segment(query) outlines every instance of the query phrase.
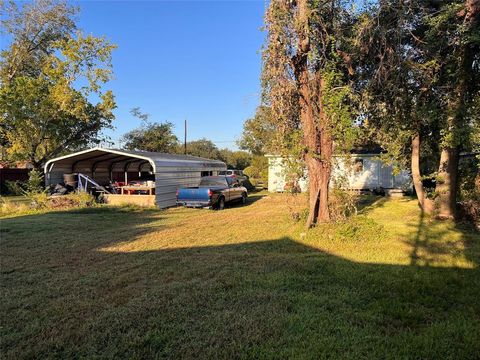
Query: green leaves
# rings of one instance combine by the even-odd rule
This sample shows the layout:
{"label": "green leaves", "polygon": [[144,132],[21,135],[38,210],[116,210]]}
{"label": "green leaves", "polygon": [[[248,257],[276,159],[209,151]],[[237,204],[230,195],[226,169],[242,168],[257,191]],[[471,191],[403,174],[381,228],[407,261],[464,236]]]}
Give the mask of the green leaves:
{"label": "green leaves", "polygon": [[353,94],[351,87],[344,82],[344,73],[339,71],[336,64],[329,64],[322,72],[322,76],[324,80],[324,85],[322,95],[322,100],[325,111],[330,118],[330,126],[332,135],[337,145],[337,151],[347,152],[351,150],[358,136],[358,127],[354,126],[354,114],[352,105],[354,101]]}
{"label": "green leaves", "polygon": [[[84,36],[76,27],[73,19],[76,9],[58,1],[43,0],[30,4],[25,4],[21,10],[11,4],[8,8],[8,15],[2,23],[12,40],[9,47],[1,53],[0,79],[2,86],[0,93],[0,111],[2,115],[2,144],[10,158],[30,161],[35,166],[39,166],[48,159],[72,148],[78,148],[98,139],[103,128],[110,127],[114,116],[112,111],[116,106],[112,92],[103,86],[112,78],[111,52],[117,47],[109,43],[104,37],[98,38],[92,35]],[[91,99],[98,99],[95,104]]]}
{"label": "green leaves", "polygon": [[139,128],[133,130],[124,135],[122,140],[126,149],[168,153],[170,152],[174,152],[178,144],[178,138],[173,133],[173,124],[169,122],[163,123],[145,123]]}
{"label": "green leaves", "polygon": [[238,145],[244,150],[248,150],[254,154],[264,154],[274,150],[276,146],[276,133],[277,125],[275,120],[272,115],[272,111],[270,107],[262,105],[256,109],[254,117],[246,120],[243,126],[243,131],[241,139],[238,141]]}

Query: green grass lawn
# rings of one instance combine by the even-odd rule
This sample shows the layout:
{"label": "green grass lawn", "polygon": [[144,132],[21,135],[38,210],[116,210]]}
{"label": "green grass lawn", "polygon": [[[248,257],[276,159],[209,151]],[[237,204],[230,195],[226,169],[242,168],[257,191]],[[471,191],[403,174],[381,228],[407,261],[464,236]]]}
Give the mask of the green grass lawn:
{"label": "green grass lawn", "polygon": [[248,206],[230,208],[221,212],[177,208],[164,211],[104,207],[10,217],[1,220],[1,358],[112,358],[175,358],[216,359],[251,358],[430,359],[480,359],[480,236],[466,226],[432,222],[420,213],[415,201],[378,199],[345,224],[319,226],[303,235],[303,224],[290,221],[285,195],[252,195]]}

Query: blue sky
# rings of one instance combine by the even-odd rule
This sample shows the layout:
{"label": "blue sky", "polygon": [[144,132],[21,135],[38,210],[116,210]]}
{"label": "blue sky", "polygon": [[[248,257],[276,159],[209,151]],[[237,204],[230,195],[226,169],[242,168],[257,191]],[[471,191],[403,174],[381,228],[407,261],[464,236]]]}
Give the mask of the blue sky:
{"label": "blue sky", "polygon": [[183,140],[183,124],[185,117],[188,121],[189,140],[205,137],[215,142],[217,146],[235,148],[235,140],[239,138],[244,120],[252,115],[259,102],[261,59],[260,50],[263,43],[264,35],[261,30],[265,5],[263,1],[75,1],[81,10],[78,16],[78,25],[85,32],[105,36],[119,47],[112,53],[115,78],[109,85],[116,97],[117,104],[115,125],[116,130],[107,132],[114,141],[127,131],[140,125],[140,121],[129,115],[129,109],[137,106],[150,115],[152,121],[171,121],[175,126],[174,132]]}

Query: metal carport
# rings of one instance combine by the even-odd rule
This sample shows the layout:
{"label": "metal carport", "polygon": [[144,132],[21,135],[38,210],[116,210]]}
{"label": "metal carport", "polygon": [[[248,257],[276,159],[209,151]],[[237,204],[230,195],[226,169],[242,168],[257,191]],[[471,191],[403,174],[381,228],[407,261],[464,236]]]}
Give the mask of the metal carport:
{"label": "metal carport", "polygon": [[113,180],[114,176],[121,172],[127,183],[129,175],[142,172],[149,172],[155,176],[155,204],[159,207],[163,208],[175,205],[175,194],[178,187],[197,186],[202,175],[216,175],[219,171],[226,170],[226,164],[218,160],[214,160],[187,155],[112,149],[96,147],[49,160],[44,166],[46,186],[63,182],[63,174],[74,173],[82,173],[92,178],[101,185],[107,185]]}

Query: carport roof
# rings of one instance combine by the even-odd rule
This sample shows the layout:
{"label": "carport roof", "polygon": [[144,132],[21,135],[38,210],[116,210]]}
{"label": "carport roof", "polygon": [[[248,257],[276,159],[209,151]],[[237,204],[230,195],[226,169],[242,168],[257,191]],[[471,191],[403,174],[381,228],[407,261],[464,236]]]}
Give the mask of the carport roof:
{"label": "carport roof", "polygon": [[118,162],[123,160],[127,161],[133,158],[150,162],[155,171],[156,164],[167,163],[174,166],[177,165],[184,165],[188,163],[193,163],[202,164],[206,166],[213,167],[226,168],[226,164],[218,160],[208,159],[189,155],[161,153],[157,152],[136,151],[119,149],[113,149],[97,147],[77,152],[49,160],[45,165],[45,172],[48,172],[50,166],[56,163],[70,163],[74,164],[80,162],[106,162],[113,161]]}

